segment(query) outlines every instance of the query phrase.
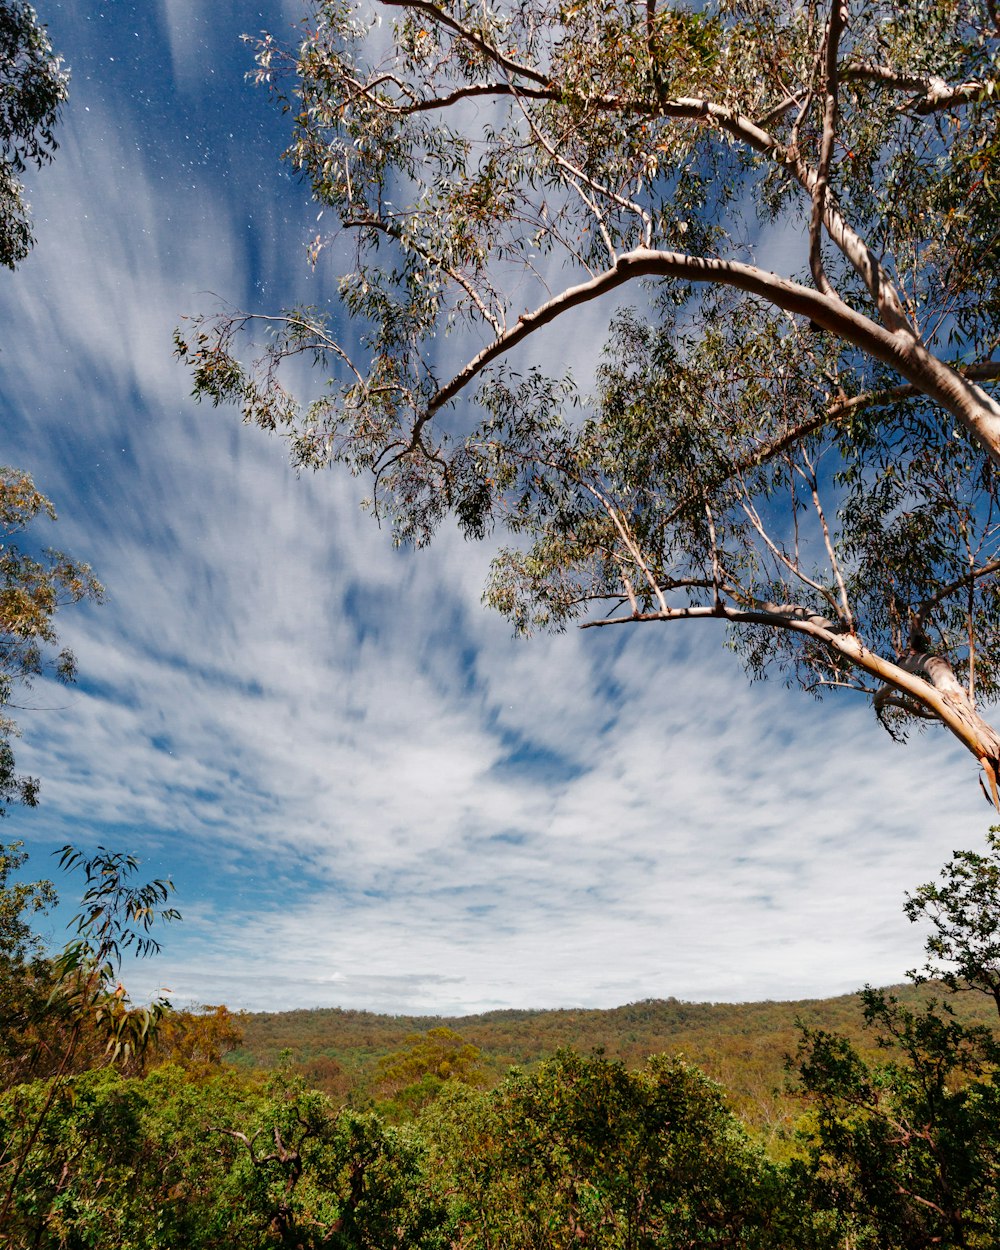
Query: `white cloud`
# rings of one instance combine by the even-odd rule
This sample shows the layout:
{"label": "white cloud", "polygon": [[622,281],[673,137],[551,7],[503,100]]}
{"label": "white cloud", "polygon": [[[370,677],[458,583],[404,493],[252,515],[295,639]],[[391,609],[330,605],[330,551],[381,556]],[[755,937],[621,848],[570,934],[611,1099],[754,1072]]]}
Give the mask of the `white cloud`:
{"label": "white cloud", "polygon": [[[20,762],[43,777],[43,807],[7,822],[40,849],[67,840],[102,841],[140,851],[152,872],[176,876],[184,924],[166,935],[165,955],[133,978],[140,994],[168,983],[177,999],[259,1007],[334,1004],[400,1011],[453,1011],[512,1005],[605,1004],[652,996],[743,998],[832,992],[899,977],[920,948],[899,912],[902,891],[931,876],[954,845],[974,844],[988,821],[967,761],[939,735],[897,749],[862,706],[815,705],[779,687],[750,687],[711,629],[623,628],[517,642],[478,602],[489,553],[446,529],[427,553],[398,552],[357,505],[363,486],[332,474],[295,480],[277,443],[187,399],[188,380],[169,356],[169,329],[211,289],[243,303],[262,285],[283,301],[323,297],[331,278],[305,273],[296,225],[251,168],[190,166],[167,120],[123,145],[135,115],[96,81],[85,88],[55,165],[37,186],[41,244],[23,271],[0,287],[0,313],[11,328],[0,356],[11,459],[33,469],[61,507],[60,544],[91,558],[109,588],[109,604],[64,618],[85,679],[75,693],[39,688],[37,702],[61,710],[26,717]],[[170,0],[171,56],[190,84],[207,54]]]}

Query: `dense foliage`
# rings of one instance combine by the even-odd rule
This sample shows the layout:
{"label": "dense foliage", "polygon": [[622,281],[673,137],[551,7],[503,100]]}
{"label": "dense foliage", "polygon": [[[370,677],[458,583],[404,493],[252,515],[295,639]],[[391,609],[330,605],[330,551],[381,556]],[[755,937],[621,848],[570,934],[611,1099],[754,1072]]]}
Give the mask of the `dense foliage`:
{"label": "dense foliage", "polygon": [[19,178],[28,164],[40,166],[50,159],[56,144],[53,129],[66,96],[68,75],[62,68],[61,59],[54,54],[45,29],[31,6],[23,0],[0,0],[0,265],[12,268],[26,257],[33,243],[28,205]]}
{"label": "dense foliage", "polygon": [[[0,1002],[5,1010],[34,979],[56,988],[44,1003],[34,996],[40,1032],[64,1046],[64,1061],[49,1074],[33,1075],[27,1052],[38,1050],[39,1031],[6,1034],[5,1088],[0,1093],[0,1243],[12,1250],[176,1250],[409,1250],[557,1250],[590,1245],[606,1250],[930,1250],[986,1250],[1000,1239],[1000,1110],[996,1095],[1000,1050],[996,1028],[953,1009],[965,999],[994,1007],[992,988],[999,973],[995,921],[1000,905],[1000,837],[993,834],[985,854],[957,852],[937,882],[920,887],[906,904],[911,918],[929,922],[928,964],[910,995],[866,989],[861,996],[867,1033],[862,1043],[822,1025],[803,1026],[789,1066],[797,1111],[780,1132],[754,1132],[741,1122],[724,1090],[681,1055],[658,1054],[636,1063],[564,1047],[494,1080],[478,1048],[438,1021],[412,1031],[374,1066],[374,1082],[348,1100],[315,1090],[284,1054],[270,1072],[222,1063],[249,1021],[218,1007],[183,1013],[129,1009],[113,967],[122,948],[147,945],[154,916],[170,917],[164,884],[133,885],[134,861],[104,852],[88,861],[68,850],[63,861],[85,870],[81,933],[61,960],[44,956],[33,936],[30,916],[52,899],[47,883],[16,883],[10,871],[23,865],[19,847],[6,848],[0,895]],[[371,1036],[391,1023],[356,1012],[351,1022]],[[90,994],[81,996],[72,968],[96,972]],[[699,1012],[692,1004],[664,1004],[679,1019]],[[633,1023],[647,1021],[657,1005],[637,1004]],[[947,977],[924,982],[948,960]]]}
{"label": "dense foliage", "polygon": [[[815,1226],[826,1226],[793,1191],[790,1169],[767,1161],[726,1110],[719,1089],[681,1061],[658,1059],[636,1074],[606,1060],[563,1053],[529,1076],[515,1073],[490,1094],[457,1087],[415,1122],[393,1128],[374,1113],[342,1110],[287,1075],[254,1085],[224,1072],[195,1084],[176,1067],[161,1067],[142,1080],[104,1071],[81,1076],[51,1112],[18,1198],[13,1244],[47,1246],[262,1246],[399,1247],[568,1247],[583,1243],[606,1247],[783,1246],[833,1245]],[[0,1124],[15,1135],[19,1116],[35,1111],[35,1089],[0,1100]]]}

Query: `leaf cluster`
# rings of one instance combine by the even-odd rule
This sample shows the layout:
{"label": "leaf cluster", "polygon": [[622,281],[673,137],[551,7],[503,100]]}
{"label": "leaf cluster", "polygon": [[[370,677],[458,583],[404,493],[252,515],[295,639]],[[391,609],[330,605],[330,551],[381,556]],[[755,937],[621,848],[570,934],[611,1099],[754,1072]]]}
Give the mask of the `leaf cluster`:
{"label": "leaf cluster", "polygon": [[26,0],[2,0],[0,7],[0,263],[12,269],[26,256],[33,242],[28,207],[24,200],[24,188],[17,178],[29,163],[39,167],[49,160],[57,145],[53,131],[62,104],[67,96],[68,72],[63,69],[61,58],[53,53],[46,29]]}
{"label": "leaf cluster", "polygon": [[[932,998],[915,1010],[896,995],[867,987],[862,996],[866,1023],[881,1053],[874,1061],[864,1058],[847,1038],[821,1030],[805,1029],[794,1068],[813,1112],[802,1134],[808,1144],[812,1183],[851,1218],[858,1245],[918,1248],[934,1246],[985,1247],[995,1243],[1000,1227],[1000,1142],[998,1138],[1000,1049],[996,1025],[972,1024],[959,1018],[952,1003]],[[925,944],[929,960],[924,971],[909,974],[918,985],[934,975],[953,994],[969,989],[986,994],[1000,1011],[996,990],[996,938],[1000,842],[996,829],[990,833],[987,855],[957,851],[941,873],[941,882],[923,885],[908,898],[905,910],[911,920],[930,919],[933,928]]]}
{"label": "leaf cluster", "polygon": [[59,649],[54,617],[61,607],[84,600],[101,601],[104,591],[89,566],[51,548],[38,553],[33,544],[26,547],[21,535],[40,516],[55,520],[55,509],[26,473],[7,467],[0,469],[0,806],[9,802],[36,803],[37,781],[16,775],[10,738],[18,733],[16,724],[5,712],[18,692],[30,688],[33,680],[49,674],[62,683],[73,682],[76,670],[74,655],[66,648]]}

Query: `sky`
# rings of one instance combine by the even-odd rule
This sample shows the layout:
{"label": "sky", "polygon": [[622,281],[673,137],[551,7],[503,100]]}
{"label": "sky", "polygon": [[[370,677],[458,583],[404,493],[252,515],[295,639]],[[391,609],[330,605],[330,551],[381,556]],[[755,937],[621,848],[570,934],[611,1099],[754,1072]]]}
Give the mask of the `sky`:
{"label": "sky", "polygon": [[[650,625],[519,640],[480,602],[491,550],[444,529],[426,551],[398,550],[359,505],[366,486],[334,472],[296,478],[280,442],[190,398],[190,379],[171,355],[171,333],[183,316],[228,304],[266,310],[333,299],[337,271],[306,263],[318,208],[281,158],[288,125],[263,91],[244,80],[253,58],[240,35],[287,31],[304,15],[301,1],[37,0],[37,9],[73,73],[54,164],[29,178],[37,247],[14,275],[0,270],[0,396],[7,463],[29,470],[60,512],[45,540],[91,563],[108,590],[105,604],[67,609],[59,630],[80,664],[74,688],[37,686],[25,696],[17,763],[42,780],[40,807],[10,811],[0,835],[26,841],[33,876],[53,876],[64,901],[45,932],[57,947],[81,883],[60,876],[51,852],[66,843],[134,852],[144,877],[171,877],[182,922],[160,930],[162,954],[127,971],[137,1002],[165,988],[176,1006],[218,1002],[250,1010],[332,1006],[405,1014],[463,1014],[510,1007],[609,1007],[649,998],[732,1001],[820,996],[899,981],[921,958],[922,937],[901,914],[905,891],[933,878],[954,848],[980,848],[990,821],[970,757],[940,731],[894,745],[858,695],[818,702],[776,683],[750,685],[714,625]],[[571,334],[548,341],[560,374],[567,342],[592,355],[601,344],[592,309]]]}

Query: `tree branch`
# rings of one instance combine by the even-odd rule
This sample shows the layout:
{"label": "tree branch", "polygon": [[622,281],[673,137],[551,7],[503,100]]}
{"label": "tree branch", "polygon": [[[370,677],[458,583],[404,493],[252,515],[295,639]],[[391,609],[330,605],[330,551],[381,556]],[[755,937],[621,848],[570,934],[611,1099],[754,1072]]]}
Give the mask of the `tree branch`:
{"label": "tree branch", "polygon": [[920,116],[927,116],[952,108],[980,102],[987,99],[1000,88],[1000,80],[972,80],[953,85],[936,75],[918,76],[897,72],[890,67],[872,64],[843,67],[840,80],[878,83],[900,92],[917,92],[916,96],[900,106],[901,110]]}
{"label": "tree branch", "polygon": [[[925,654],[906,657],[897,664],[870,651],[857,635],[844,632],[828,620],[799,606],[756,603],[746,609],[723,605],[678,607],[626,617],[608,617],[584,623],[580,628],[587,628],[655,621],[718,619],[740,624],[758,624],[785,630],[808,637],[835,655],[874,677],[901,697],[911,699],[926,712],[927,718],[938,720],[979,760],[995,788],[996,769],[1000,756],[1000,736],[970,705],[966,693],[943,658]],[[882,703],[893,697],[886,694]]]}
{"label": "tree branch", "polygon": [[[704,98],[686,97],[664,100],[658,92],[655,102],[609,95],[576,97],[587,108],[610,109],[675,119],[708,122],[780,166],[788,169],[811,198],[816,194],[818,174],[801,160],[796,146],[785,147],[761,125],[730,108]],[[876,257],[844,219],[827,191],[821,191],[822,220],[832,241],[862,278],[889,330],[913,333],[897,291]],[[430,19],[448,29],[482,53],[513,78],[527,80],[533,87],[510,84],[501,87],[499,93],[558,101],[570,98],[547,76],[503,54],[497,48],[429,0],[383,0],[390,7],[411,8],[427,14]],[[445,106],[473,94],[493,94],[497,83],[466,87],[420,105],[396,106],[397,111],[406,112]],[[835,61],[839,33],[834,15],[841,12],[835,2],[831,17],[833,28],[832,54]]]}
{"label": "tree branch", "polygon": [[432,110],[445,109],[466,99],[488,96],[511,96],[518,95],[526,98],[551,101],[558,98],[558,94],[551,88],[526,86],[519,84],[516,88],[509,83],[499,82],[482,84],[473,84],[457,88],[446,95],[429,97],[415,100],[408,104],[393,106],[392,111],[404,116]]}
{"label": "tree branch", "polygon": [[585,282],[565,290],[532,311],[521,315],[516,324],[485,347],[432,397],[425,411],[415,419],[410,446],[414,448],[424,425],[446,404],[460,394],[484,368],[559,316],[642,276],[730,286],[761,298],[776,307],[809,320],[893,368],[923,393],[949,411],[973,436],[994,462],[1000,465],[1000,405],[908,335],[899,336],[839,300],[746,263],[641,247],[620,256],[613,266]]}
{"label": "tree branch", "polygon": [[549,79],[530,67],[513,60],[480,36],[429,0],[381,0],[389,7],[397,7],[417,10],[424,13],[435,23],[442,26],[456,34],[505,71],[515,77],[522,77],[543,87],[548,85]]}
{"label": "tree branch", "polygon": [[[655,107],[643,110],[663,117],[707,122],[713,124],[743,144],[791,172],[805,192],[812,198],[818,174],[801,159],[796,145],[785,146],[761,125],[727,107],[702,98],[679,97],[672,100],[658,102]],[[830,195],[825,195],[823,222],[832,241],[863,280],[889,331],[914,334],[895,286],[875,255],[843,217]],[[614,97],[598,97],[587,101],[593,106],[622,108],[622,101]]]}
{"label": "tree branch", "polygon": [[653,223],[650,214],[639,205],[595,180],[560,154],[543,134],[527,110],[521,105],[522,114],[536,140],[554,162],[568,174],[570,182],[596,220],[607,250],[610,263],[614,264],[617,253],[599,208],[582,190],[579,184],[583,183],[598,194],[606,197],[623,209],[636,215],[643,224],[642,237],[644,245],[649,246],[652,238]]}
{"label": "tree branch", "polygon": [[881,720],[881,712],[890,707],[895,707],[904,711],[909,715],[931,721],[938,720],[935,715],[912,700],[901,695],[891,686],[881,686],[874,697],[873,703],[876,713]]}
{"label": "tree branch", "polygon": [[824,73],[824,99],[822,133],[819,158],[812,187],[812,203],[809,231],[810,246],[809,250],[810,268],[817,290],[833,298],[835,294],[824,269],[822,257],[822,232],[827,210],[829,173],[837,129],[838,107],[838,60],[839,44],[846,20],[846,12],[841,0],[832,0],[825,38]]}
{"label": "tree branch", "polygon": [[[829,424],[834,424],[856,411],[869,407],[891,403],[921,394],[922,390],[910,382],[897,386],[836,401],[822,412],[798,424],[784,434],[771,440],[736,463],[733,470],[740,472],[757,467]],[[966,367],[956,363],[949,366],[970,381],[990,381],[1000,379],[1000,362],[987,362]]]}

